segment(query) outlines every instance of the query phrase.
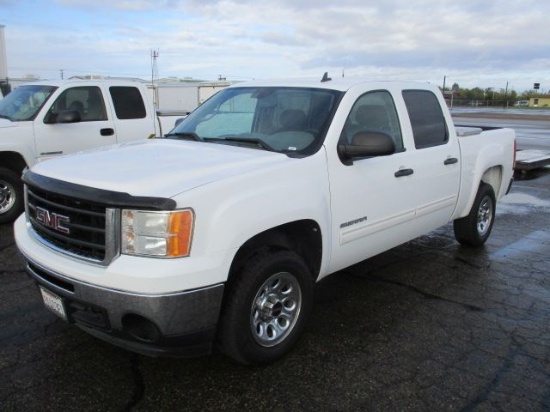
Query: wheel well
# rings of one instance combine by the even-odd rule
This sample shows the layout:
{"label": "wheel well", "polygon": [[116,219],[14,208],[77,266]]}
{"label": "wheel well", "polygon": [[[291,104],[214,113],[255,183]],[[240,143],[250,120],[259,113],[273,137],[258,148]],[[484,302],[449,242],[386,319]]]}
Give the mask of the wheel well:
{"label": "wheel well", "polygon": [[317,223],[311,220],[303,220],[285,224],[268,230],[258,234],[243,244],[239,249],[232,263],[229,276],[229,281],[235,273],[239,271],[250,258],[261,250],[292,250],[302,257],[310,269],[315,280],[319,273],[322,255],[322,237],[320,228]]}
{"label": "wheel well", "polygon": [[27,166],[25,161],[22,156],[18,153],[14,152],[0,152],[0,164],[4,167],[13,171],[19,174],[21,174],[25,167]]}
{"label": "wheel well", "polygon": [[499,195],[502,182],[502,166],[494,166],[485,171],[481,179],[484,183],[488,184],[492,187],[496,197]]}

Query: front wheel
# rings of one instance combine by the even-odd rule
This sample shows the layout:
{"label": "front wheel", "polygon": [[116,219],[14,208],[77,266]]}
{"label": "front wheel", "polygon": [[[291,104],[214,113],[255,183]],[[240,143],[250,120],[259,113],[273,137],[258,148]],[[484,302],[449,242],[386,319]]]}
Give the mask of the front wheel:
{"label": "front wheel", "polygon": [[23,192],[23,185],[18,174],[6,168],[0,168],[0,223],[6,223],[11,222],[17,218],[22,213],[24,205]]}
{"label": "front wheel", "polygon": [[313,280],[309,268],[298,255],[290,251],[263,251],[252,257],[242,270],[236,274],[228,289],[225,304],[221,318],[219,337],[222,351],[243,364],[254,364],[270,362],[284,355],[296,341],[305,324],[313,302]]}
{"label": "front wheel", "polygon": [[478,247],[484,244],[491,232],[493,226],[495,214],[496,201],[494,192],[491,186],[482,182],[479,188],[475,199],[469,214],[463,218],[458,219],[454,221],[454,229],[455,237],[461,244],[469,246]]}

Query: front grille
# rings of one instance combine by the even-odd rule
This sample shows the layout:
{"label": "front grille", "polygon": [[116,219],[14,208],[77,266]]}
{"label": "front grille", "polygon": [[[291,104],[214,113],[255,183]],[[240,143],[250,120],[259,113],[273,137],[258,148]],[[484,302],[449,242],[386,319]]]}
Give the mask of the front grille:
{"label": "front grille", "polygon": [[100,262],[105,261],[107,240],[106,237],[107,215],[108,209],[103,205],[90,201],[78,199],[42,190],[35,187],[27,187],[27,213],[29,221],[37,234],[47,242],[60,250],[79,257]]}

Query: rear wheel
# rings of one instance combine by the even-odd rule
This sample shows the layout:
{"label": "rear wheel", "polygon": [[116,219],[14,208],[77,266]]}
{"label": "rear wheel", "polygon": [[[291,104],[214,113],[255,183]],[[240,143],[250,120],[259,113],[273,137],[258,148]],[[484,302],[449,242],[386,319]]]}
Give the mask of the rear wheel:
{"label": "rear wheel", "polygon": [[292,251],[263,251],[253,256],[232,281],[227,292],[226,300],[221,319],[219,337],[222,351],[241,363],[250,364],[270,362],[284,355],[296,341],[304,327],[313,302],[313,281],[309,268],[299,256]]}
{"label": "rear wheel", "polygon": [[466,217],[458,219],[454,221],[454,229],[455,237],[461,244],[476,247],[483,245],[490,235],[494,222],[496,203],[494,191],[490,185],[482,182],[478,190],[475,200],[469,213]]}
{"label": "rear wheel", "polygon": [[23,186],[20,178],[18,174],[6,168],[0,168],[0,223],[7,223],[16,219],[23,211],[24,204],[23,195]]}

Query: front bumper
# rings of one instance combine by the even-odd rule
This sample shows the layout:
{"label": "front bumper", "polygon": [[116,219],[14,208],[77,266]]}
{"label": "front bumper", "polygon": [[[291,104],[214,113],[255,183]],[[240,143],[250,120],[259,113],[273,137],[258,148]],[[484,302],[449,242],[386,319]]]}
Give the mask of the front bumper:
{"label": "front bumper", "polygon": [[62,299],[68,321],[75,324],[94,336],[113,344],[138,353],[153,356],[194,356],[210,353],[214,339],[223,295],[224,285],[220,284],[204,288],[168,294],[135,294],[107,288],[99,287],[64,277],[41,266],[27,257],[27,272],[39,285],[58,296]]}
{"label": "front bumper", "polygon": [[132,351],[153,356],[168,355],[177,356],[196,355],[210,352],[214,338],[223,297],[226,274],[231,261],[231,253],[226,251],[192,258],[178,259],[157,259],[120,256],[108,266],[95,265],[58,252],[35,239],[25,217],[21,216],[14,224],[14,236],[19,250],[26,260],[28,273],[42,287],[58,296],[62,300],[67,320],[99,338]]}

